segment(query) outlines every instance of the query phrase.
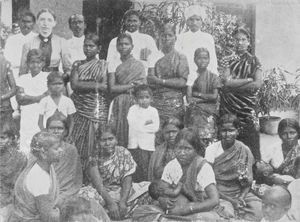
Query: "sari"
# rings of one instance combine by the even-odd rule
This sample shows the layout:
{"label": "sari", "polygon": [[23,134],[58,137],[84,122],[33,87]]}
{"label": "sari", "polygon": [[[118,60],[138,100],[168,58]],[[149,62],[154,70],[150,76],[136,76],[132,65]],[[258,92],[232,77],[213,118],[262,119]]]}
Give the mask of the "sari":
{"label": "sari", "polygon": [[78,154],[76,147],[70,144],[63,142],[62,142],[61,146],[64,152],[63,153],[58,163],[54,163],[54,168],[57,175],[57,177],[59,184],[59,194],[58,201],[57,201],[59,205],[63,203],[65,199],[67,199],[77,194],[79,191],[82,185],[82,168],[79,155]]}
{"label": "sari", "polygon": [[292,148],[286,155],[282,164],[276,169],[276,173],[278,173],[282,175],[287,175],[294,176],[294,163],[297,156],[300,156],[300,145],[298,144]]}
{"label": "sari", "polygon": [[[204,221],[216,221],[220,219],[220,217],[214,209],[213,211],[196,213],[190,215],[182,216],[173,215],[165,213],[161,207],[157,204],[154,205],[145,205],[138,208],[134,211],[133,216],[133,221],[137,221],[140,222],[144,221],[151,222],[161,221],[159,222],[166,221],[170,222],[173,221]],[[196,190],[197,177],[204,164],[208,162],[205,159],[198,155],[193,159],[193,160],[185,172],[181,180],[183,184],[182,191],[185,195],[190,197],[192,202],[200,202],[204,201],[207,197],[205,191]]]}
{"label": "sari", "polygon": [[[207,146],[216,139],[217,135],[216,125],[215,123],[218,116],[218,102],[202,102],[200,98],[199,102],[195,97],[196,102],[191,104],[187,108],[185,116],[185,125],[188,127],[192,127],[196,129],[198,133],[200,138],[205,146]],[[204,75],[198,75],[198,77],[195,81],[192,90],[200,93],[209,94],[213,94],[213,91],[220,88],[221,84],[218,76],[207,70]]]}
{"label": "sari", "polygon": [[[223,87],[220,92],[220,112],[221,116],[227,113],[231,113],[236,115],[240,119],[241,123],[241,129],[239,134],[238,139],[244,143],[249,147],[252,152],[255,159],[260,160],[259,127],[259,123],[256,114],[257,98],[257,94],[258,90],[246,91],[233,90],[229,90]],[[257,57],[247,52],[237,60],[231,61],[230,66],[230,72],[231,74],[230,78],[235,79],[240,79],[255,78],[255,72],[261,69],[261,65]]]}
{"label": "sari", "polygon": [[[126,147],[128,146],[128,134],[129,128],[127,120],[127,116],[129,109],[134,103],[134,98],[130,89],[128,92],[125,92],[119,95],[114,98],[111,104],[109,117],[109,121],[113,126],[116,131],[116,136],[118,140],[118,144],[121,146]],[[125,61],[117,67],[115,74],[116,80],[116,85],[125,85],[130,84],[134,82],[146,83],[146,78],[145,69],[142,63],[131,56]]]}
{"label": "sari", "polygon": [[[91,166],[97,166],[100,174],[103,181],[104,186],[114,201],[118,203],[120,200],[122,188],[121,189],[122,181],[125,177],[133,174],[136,168],[136,164],[133,159],[129,151],[123,147],[119,146],[115,146],[115,153],[107,159],[103,160],[100,156],[94,157],[96,158],[91,158],[90,163]],[[139,183],[133,183],[127,202],[127,213],[126,218],[130,216],[133,210],[139,205],[146,202],[150,199],[147,194],[149,182],[143,182]],[[90,185],[87,186],[82,188],[79,193],[80,196],[89,200],[94,200],[106,208],[106,203],[97,190]]]}
{"label": "sari", "polygon": [[7,152],[1,154],[0,159],[0,208],[4,207],[13,202],[13,194],[15,183],[19,175],[25,167],[27,163],[27,159],[25,155],[18,150],[17,151],[17,147],[13,147],[13,146],[8,148]]}
{"label": "sari", "polygon": [[[234,199],[238,198],[242,191],[243,187],[252,185],[253,178],[252,167],[254,163],[254,159],[252,154],[250,150],[246,145],[241,142],[236,140],[234,145],[230,148],[226,150],[216,158],[213,164],[212,164],[216,179],[218,191]],[[260,199],[252,193],[249,192],[244,199],[247,206],[234,213],[237,213],[240,218],[247,220],[253,220],[258,221],[262,218],[262,214],[261,210],[262,204]],[[243,179],[245,183],[241,183],[241,179]]]}
{"label": "sari", "polygon": [[[33,155],[28,161],[27,165],[23,172],[21,173],[16,182],[15,186],[15,190],[14,195],[15,193],[14,205],[11,214],[8,219],[8,222],[42,222],[40,216],[37,204],[36,206],[35,198],[29,191],[26,186],[26,178],[32,167],[36,164],[37,160]],[[50,175],[51,185],[49,191],[49,196],[54,203],[56,203],[58,195],[59,190],[59,186],[56,178],[56,174],[52,165],[50,167]]]}
{"label": "sari", "polygon": [[158,146],[153,153],[150,159],[148,173],[148,179],[149,181],[153,181],[161,178],[163,171],[163,169],[167,164],[169,162],[175,158],[175,154],[174,150],[167,147],[167,143],[165,141],[164,143]]}
{"label": "sari", "polygon": [[[183,99],[185,87],[184,89],[174,89],[166,87],[160,86],[153,86],[153,106],[158,110],[160,117],[160,121],[162,125],[165,120],[170,117],[174,116],[183,121],[184,109],[184,104]],[[189,74],[189,68],[186,56],[182,54],[175,50],[173,50],[165,55],[155,63],[155,74],[158,78],[167,79],[178,78],[182,78],[186,80]]]}
{"label": "sari", "polygon": [[[96,134],[97,130],[102,128],[107,122],[108,110],[108,105],[106,96],[102,91],[97,92],[93,91],[83,92],[78,91],[75,89],[71,97],[74,103],[75,107],[77,111],[73,116],[73,120],[74,124],[72,129],[70,129],[72,141],[74,142],[79,154],[83,166],[83,170],[86,169],[89,157],[93,155],[96,141]],[[86,62],[84,61],[79,61],[74,63],[73,67],[77,68],[78,66],[79,80],[84,81],[88,81],[103,82],[106,78],[105,79],[106,71],[106,62],[103,60],[94,59]]]}

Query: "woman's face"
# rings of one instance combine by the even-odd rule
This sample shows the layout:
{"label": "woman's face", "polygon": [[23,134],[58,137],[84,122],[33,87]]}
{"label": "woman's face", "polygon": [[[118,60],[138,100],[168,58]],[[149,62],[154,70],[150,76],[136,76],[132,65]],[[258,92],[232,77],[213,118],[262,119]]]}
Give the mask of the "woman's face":
{"label": "woman's face", "polygon": [[280,135],[280,139],[281,138],[283,143],[287,145],[292,147],[293,146],[296,144],[297,144],[298,138],[298,134],[296,130],[297,129],[295,129],[291,127],[286,127],[282,132]]}
{"label": "woman's face", "polygon": [[236,49],[239,53],[243,53],[247,51],[250,44],[250,42],[248,38],[245,34],[241,33],[238,33],[235,35]]}
{"label": "woman's face", "polygon": [[56,135],[62,139],[64,138],[66,134],[66,130],[67,130],[65,127],[63,122],[58,120],[54,120],[53,122],[52,120],[47,128],[48,132],[53,133],[55,135]]}
{"label": "woman's face", "polygon": [[20,29],[23,35],[26,35],[32,31],[35,23],[34,22],[32,17],[27,15],[28,16],[23,16],[20,21],[19,23]]}
{"label": "woman's face", "polygon": [[56,21],[51,13],[47,12],[43,12],[39,17],[37,21],[38,29],[39,27],[40,34],[46,37],[47,37],[52,33],[54,26],[55,28],[56,22]]}
{"label": "woman's face", "polygon": [[131,42],[128,38],[123,38],[119,40],[117,44],[117,49],[121,56],[122,58],[122,56],[126,56],[130,54],[133,48],[133,46]]}
{"label": "woman's face", "polygon": [[139,28],[141,24],[141,22],[138,16],[134,15],[132,15],[128,16],[125,20],[124,24],[125,26],[125,30],[126,30],[132,33],[133,32],[137,31]]}
{"label": "woman's face", "polygon": [[104,155],[109,156],[111,156],[115,151],[115,147],[117,144],[117,140],[115,136],[111,133],[109,132],[105,132],[101,135],[99,143]]}
{"label": "woman's face", "polygon": [[209,54],[207,52],[203,51],[199,53],[194,59],[195,64],[197,65],[198,69],[206,69],[210,61]]}
{"label": "woman's face", "polygon": [[175,153],[176,157],[181,165],[185,166],[190,164],[193,159],[196,155],[196,152],[193,146],[188,142],[184,139],[181,139],[176,145],[175,149]]}
{"label": "woman's face", "polygon": [[186,23],[188,27],[192,32],[196,32],[196,31],[200,30],[200,29],[202,25],[202,21],[201,17],[197,15],[194,15],[188,18]]}
{"label": "woman's face", "polygon": [[179,131],[179,130],[176,126],[172,124],[169,124],[164,127],[163,132],[164,140],[170,145],[174,145],[175,139]]}
{"label": "woman's face", "polygon": [[61,144],[60,140],[55,140],[55,142],[54,140],[52,144],[46,151],[47,161],[50,163],[57,162],[59,161],[62,155],[63,149],[61,148]]}
{"label": "woman's face", "polygon": [[8,145],[12,143],[12,138],[11,138],[5,133],[0,133],[0,154],[2,151],[6,151],[5,150],[8,146]]}
{"label": "woman's face", "polygon": [[87,40],[84,40],[83,50],[85,55],[86,55],[87,58],[94,58],[99,52],[99,48],[95,43],[95,42],[89,39],[85,39]]}
{"label": "woman's face", "polygon": [[234,143],[238,135],[238,131],[236,127],[231,123],[225,123],[221,125],[220,130],[221,139],[222,145],[226,147],[226,148],[230,148]]}
{"label": "woman's face", "polygon": [[176,37],[175,33],[171,30],[166,30],[162,33],[161,38],[161,39],[163,47],[169,47],[167,48],[174,47],[176,41]]}

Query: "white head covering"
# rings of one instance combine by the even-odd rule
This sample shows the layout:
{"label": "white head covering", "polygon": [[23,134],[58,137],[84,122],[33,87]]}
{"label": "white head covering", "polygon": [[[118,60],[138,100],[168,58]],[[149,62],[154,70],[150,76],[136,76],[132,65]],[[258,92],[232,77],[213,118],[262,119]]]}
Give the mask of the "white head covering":
{"label": "white head covering", "polygon": [[199,5],[192,5],[186,8],[184,13],[186,20],[191,17],[195,15],[199,16],[203,19],[202,20],[206,19],[207,15],[205,9],[206,8],[204,8]]}

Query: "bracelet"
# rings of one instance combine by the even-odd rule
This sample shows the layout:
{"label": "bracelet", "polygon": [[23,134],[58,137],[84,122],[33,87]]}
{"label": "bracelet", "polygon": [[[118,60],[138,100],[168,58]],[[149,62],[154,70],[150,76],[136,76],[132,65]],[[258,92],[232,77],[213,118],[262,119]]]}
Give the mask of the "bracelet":
{"label": "bracelet", "polygon": [[193,208],[191,204],[189,207],[190,213],[193,213]]}
{"label": "bracelet", "polygon": [[163,86],[165,84],[166,80],[164,78],[163,81]]}

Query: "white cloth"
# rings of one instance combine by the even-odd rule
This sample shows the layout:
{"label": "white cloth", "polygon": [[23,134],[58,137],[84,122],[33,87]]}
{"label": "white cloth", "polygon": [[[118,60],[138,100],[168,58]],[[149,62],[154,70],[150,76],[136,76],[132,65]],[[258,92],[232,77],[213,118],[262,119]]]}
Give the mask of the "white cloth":
{"label": "white cloth", "polygon": [[[135,59],[142,61],[145,67],[146,71],[150,67],[154,67],[155,64],[157,60],[161,57],[154,40],[152,37],[146,34],[140,33],[137,31],[133,33],[127,32],[126,33],[130,34],[132,38],[134,47],[133,46],[132,54]],[[109,45],[107,56],[108,68],[108,73],[115,72],[116,68],[122,63],[120,57],[120,55],[116,48],[117,44],[117,38],[113,38],[115,39],[112,39]],[[149,56],[147,61],[140,60],[141,56],[141,50],[143,49],[147,49],[151,50],[151,54]]]}
{"label": "white cloth", "polygon": [[290,220],[285,214],[283,217],[278,220],[274,221],[270,221],[263,218],[261,221],[262,222],[291,222],[295,220]]}
{"label": "white cloth", "polygon": [[83,48],[84,40],[85,36],[83,35],[84,36],[77,38],[79,37],[72,36],[72,38],[68,40],[67,40],[66,44],[71,57],[71,61],[72,65],[75,61],[80,60],[84,60],[86,57],[84,53]]}
{"label": "white cloth", "polygon": [[[202,166],[202,167],[197,176],[197,181],[195,189],[197,191],[205,191],[205,189],[208,185],[212,184],[216,184],[214,171],[213,170],[210,164],[206,163]],[[172,160],[165,166],[161,179],[171,184],[173,183],[177,184],[183,175],[181,166],[176,163],[176,161],[179,162],[176,158]]]}
{"label": "white cloth", "polygon": [[[128,145],[128,149],[135,149],[139,147],[140,149],[148,151],[155,151],[155,133],[158,131],[160,123],[159,122],[159,117],[157,109],[151,106],[147,108],[143,108],[136,104],[131,106],[128,112],[127,118],[129,126]],[[145,125],[146,121],[152,121],[152,123]]]}
{"label": "white cloth", "polygon": [[292,201],[291,208],[289,212],[289,214],[293,215],[295,217],[296,221],[300,221],[300,194],[299,190],[300,184],[300,178],[297,179],[293,181],[288,185],[288,189],[290,192],[292,197]]}
{"label": "white cloth", "polygon": [[194,53],[196,49],[201,48],[207,48],[210,54],[210,62],[207,69],[216,74],[218,74],[218,69],[217,71],[218,66],[215,48],[215,43],[213,38],[210,34],[203,32],[199,30],[200,31],[198,31],[194,33],[190,31],[186,32],[182,34],[178,35],[177,40],[175,45],[175,49],[184,54],[187,58],[189,66],[189,70],[190,72],[188,77],[187,84],[189,86],[193,86],[194,82],[198,76],[197,71],[197,67],[194,61]]}
{"label": "white cloth", "polygon": [[45,97],[40,101],[39,106],[39,114],[44,116],[44,127],[46,127],[46,122],[48,118],[52,116],[55,112],[57,110],[64,114],[66,117],[76,112],[76,109],[74,104],[72,100],[69,98],[63,95],[61,97],[59,101],[58,105],[54,102],[50,95],[46,97]]}
{"label": "white cloth", "polygon": [[210,145],[206,148],[205,155],[205,159],[210,163],[214,163],[215,159],[216,158],[221,155],[224,151],[223,147],[222,146],[221,141],[218,141]]}
{"label": "white cloth", "polygon": [[[26,153],[29,153],[31,140],[34,134],[40,131],[38,126],[39,110],[39,103],[33,103],[35,104],[25,105],[20,107],[21,109],[20,135],[20,149]],[[38,96],[42,94],[48,90],[47,83],[47,77],[49,73],[42,72],[34,77],[30,74],[21,75],[17,80],[17,86],[23,88],[26,95],[33,96]]]}
{"label": "white cloth", "polygon": [[37,164],[35,164],[28,173],[25,180],[26,180],[25,183],[27,188],[32,195],[36,197],[40,195],[44,195],[49,194],[49,192],[51,184],[51,180],[50,175]]}
{"label": "white cloth", "polygon": [[261,150],[261,157],[263,161],[270,164],[276,169],[283,163],[284,159],[283,152],[282,154],[281,142],[276,144],[275,144],[269,147],[262,149]]}
{"label": "white cloth", "polygon": [[186,20],[191,17],[195,15],[199,16],[203,19],[202,20],[206,19],[207,15],[204,7],[202,7],[199,5],[192,5],[188,7],[187,7],[184,12],[184,15]]}

